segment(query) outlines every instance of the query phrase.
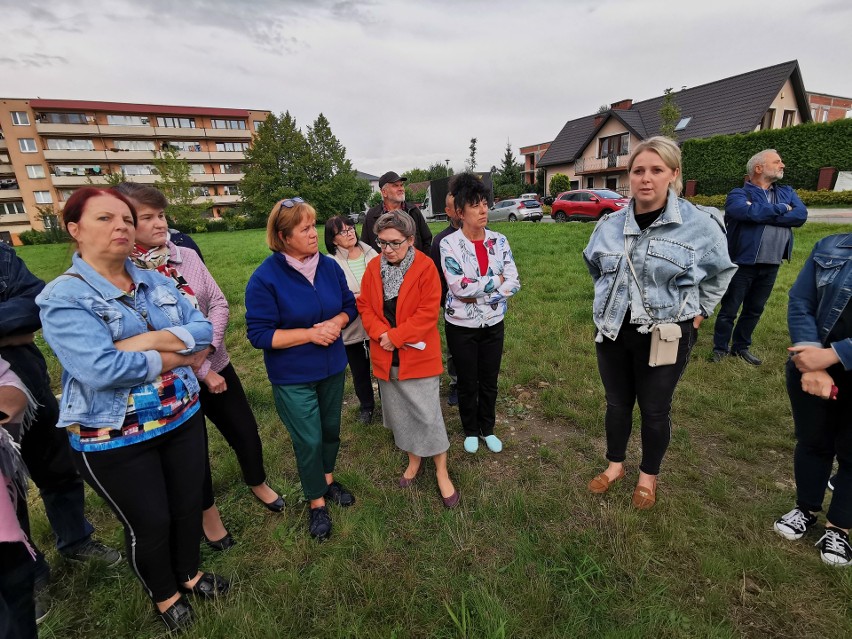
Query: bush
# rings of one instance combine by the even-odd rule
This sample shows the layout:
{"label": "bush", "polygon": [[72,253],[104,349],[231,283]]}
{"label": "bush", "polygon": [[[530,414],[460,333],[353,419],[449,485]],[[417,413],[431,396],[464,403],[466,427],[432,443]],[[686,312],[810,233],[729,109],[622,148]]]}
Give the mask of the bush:
{"label": "bush", "polygon": [[562,192],[570,190],[571,186],[569,176],[559,173],[553,175],[549,184],[549,191],[550,195],[555,196]]}
{"label": "bush", "polygon": [[64,243],[69,242],[71,238],[63,229],[52,229],[43,232],[32,230],[21,232],[18,236],[23,245],[38,245]]}
{"label": "bush", "polygon": [[[837,192],[824,190],[818,191],[802,189],[795,190],[806,206],[825,207],[841,207],[852,206],[852,191],[843,191]],[[697,195],[686,199],[695,204],[715,207],[723,210],[725,202],[726,195]]]}
{"label": "bush", "polygon": [[683,170],[684,180],[696,180],[699,193],[709,195],[726,193],[733,188],[742,184],[747,160],[756,153],[767,148],[777,149],[786,165],[784,182],[797,189],[815,189],[820,168],[830,166],[842,170],[852,170],[852,118],[826,123],[812,123],[781,129],[773,129],[744,134],[715,136],[710,138],[686,140],[683,145]]}

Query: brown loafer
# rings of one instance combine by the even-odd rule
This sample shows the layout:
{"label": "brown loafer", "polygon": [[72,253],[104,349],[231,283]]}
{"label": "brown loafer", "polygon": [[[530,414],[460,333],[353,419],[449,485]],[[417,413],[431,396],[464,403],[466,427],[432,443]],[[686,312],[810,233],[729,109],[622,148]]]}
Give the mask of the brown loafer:
{"label": "brown loafer", "polygon": [[614,480],[610,480],[604,473],[599,474],[589,482],[588,487],[589,491],[595,494],[601,494],[607,492],[610,488],[613,485],[619,481],[625,476],[626,472],[625,468],[623,466],[621,472]]}
{"label": "brown loafer", "polygon": [[642,486],[637,486],[633,494],[632,503],[635,508],[642,510],[652,508],[656,501],[656,488],[652,489]]}

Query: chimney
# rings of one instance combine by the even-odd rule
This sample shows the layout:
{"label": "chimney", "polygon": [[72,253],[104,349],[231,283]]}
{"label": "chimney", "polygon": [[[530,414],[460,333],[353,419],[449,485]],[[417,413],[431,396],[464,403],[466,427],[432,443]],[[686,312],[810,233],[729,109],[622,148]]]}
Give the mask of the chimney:
{"label": "chimney", "polygon": [[624,99],[617,102],[611,104],[611,109],[616,110],[629,110],[633,105],[632,99]]}
{"label": "chimney", "polygon": [[594,127],[598,127],[604,119],[608,113],[609,112],[603,112],[605,113],[600,113],[595,116],[594,123]]}

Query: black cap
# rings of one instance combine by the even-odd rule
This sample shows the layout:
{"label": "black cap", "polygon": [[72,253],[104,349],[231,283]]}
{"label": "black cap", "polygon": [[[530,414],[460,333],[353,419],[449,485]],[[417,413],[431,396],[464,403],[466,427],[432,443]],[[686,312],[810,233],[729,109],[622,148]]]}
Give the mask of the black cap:
{"label": "black cap", "polygon": [[400,177],[396,172],[390,171],[381,176],[379,179],[379,187],[382,188],[385,184],[400,181],[407,181],[407,177]]}

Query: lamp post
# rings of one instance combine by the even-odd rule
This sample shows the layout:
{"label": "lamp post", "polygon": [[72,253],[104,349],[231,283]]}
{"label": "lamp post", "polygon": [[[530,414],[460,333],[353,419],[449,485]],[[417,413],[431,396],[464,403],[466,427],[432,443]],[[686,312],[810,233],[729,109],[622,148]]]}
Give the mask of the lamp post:
{"label": "lamp post", "polygon": [[449,165],[450,159],[446,159],[445,161],[446,165],[446,176],[449,177]]}

